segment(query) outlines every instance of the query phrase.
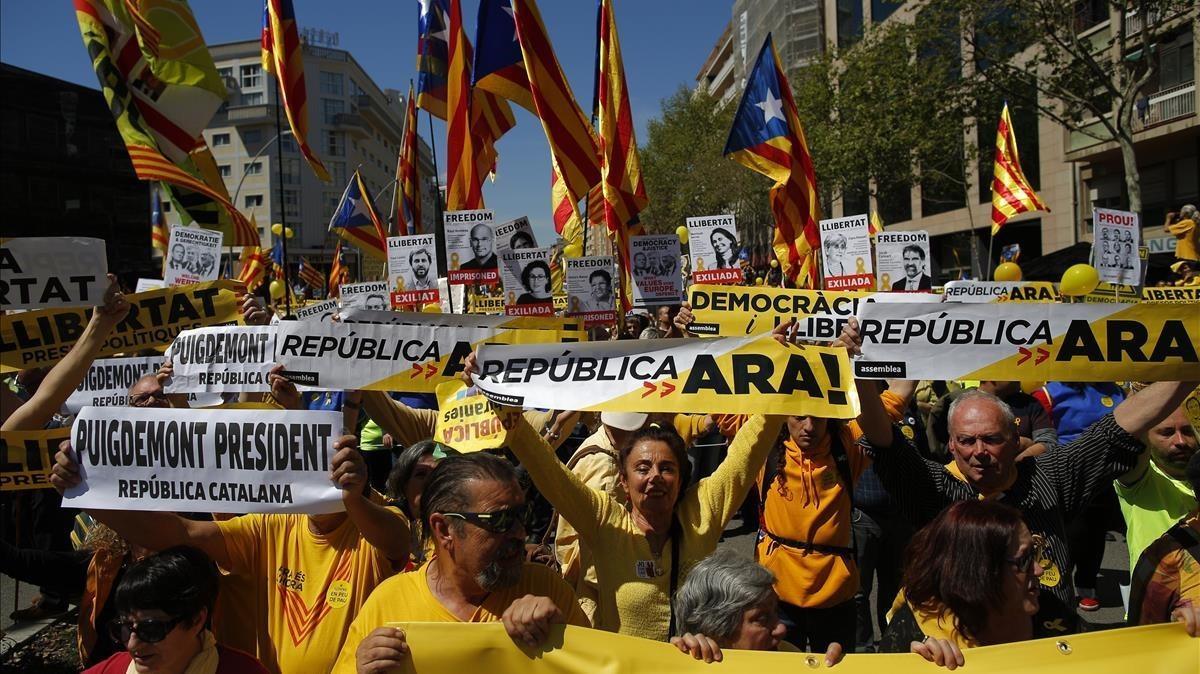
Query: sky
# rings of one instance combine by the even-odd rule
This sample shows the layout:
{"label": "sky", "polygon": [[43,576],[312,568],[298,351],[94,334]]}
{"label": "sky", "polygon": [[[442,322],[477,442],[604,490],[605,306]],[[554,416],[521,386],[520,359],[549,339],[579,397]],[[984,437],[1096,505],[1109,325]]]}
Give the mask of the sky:
{"label": "sky", "polygon": [[[615,11],[639,143],[645,143],[647,122],[658,114],[661,101],[683,85],[693,87],[697,73],[731,16],[732,0],[615,0]],[[340,47],[350,52],[380,87],[406,91],[410,79],[414,79],[418,0],[293,0],[301,27],[321,28],[340,33]],[[82,44],[72,4],[67,0],[36,1],[11,0],[0,3],[0,61],[96,89],[98,83]],[[538,119],[514,104],[517,125],[497,144],[500,155],[497,181],[485,181],[484,199],[500,221],[527,214],[542,245],[549,245],[555,239],[550,214],[550,177],[549,148]],[[585,113],[590,112],[595,51],[596,0],[541,0],[539,6],[561,65]],[[262,3],[255,0],[193,0],[190,4],[209,45],[259,38]],[[434,120],[439,168],[445,173],[445,124]],[[469,38],[474,42],[474,25],[479,0],[462,0]],[[423,115],[419,126],[428,142],[428,123]],[[315,82],[308,82],[311,100]]]}

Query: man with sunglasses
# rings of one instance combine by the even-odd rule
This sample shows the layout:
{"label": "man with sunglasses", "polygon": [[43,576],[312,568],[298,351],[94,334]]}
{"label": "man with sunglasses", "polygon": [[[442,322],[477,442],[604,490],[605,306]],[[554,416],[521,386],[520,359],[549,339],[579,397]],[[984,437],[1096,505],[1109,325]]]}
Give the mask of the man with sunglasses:
{"label": "man with sunglasses", "polygon": [[514,466],[502,458],[482,452],[444,458],[428,476],[421,498],[424,531],[434,542],[435,552],[431,559],[415,571],[391,577],[375,589],[354,620],[333,670],[335,674],[381,673],[403,665],[410,652],[403,630],[385,626],[392,622],[503,622],[510,636],[521,643],[536,647],[548,637],[551,624],[590,625],[569,585],[549,567],[525,562],[524,546],[527,505]]}
{"label": "man with sunglasses", "polygon": [[[954,501],[993,497],[1020,510],[1031,532],[1043,536],[1049,545],[1040,580],[1043,593],[1036,621],[1044,633],[1068,633],[1078,628],[1074,588],[1068,573],[1073,569],[1065,527],[1112,480],[1134,468],[1145,448],[1142,437],[1177,408],[1197,385],[1193,382],[1158,382],[1131,396],[1073,440],[1029,460],[1017,461],[1022,449],[1012,408],[994,395],[980,390],[969,390],[956,399],[947,412],[949,448],[953,460],[948,466],[922,457],[914,444],[893,426],[878,398],[864,393],[866,381],[858,381],[863,410],[859,419],[865,434],[863,442],[875,470],[893,502],[915,527],[923,526]],[[854,356],[862,352],[857,320],[851,318],[839,338]]]}

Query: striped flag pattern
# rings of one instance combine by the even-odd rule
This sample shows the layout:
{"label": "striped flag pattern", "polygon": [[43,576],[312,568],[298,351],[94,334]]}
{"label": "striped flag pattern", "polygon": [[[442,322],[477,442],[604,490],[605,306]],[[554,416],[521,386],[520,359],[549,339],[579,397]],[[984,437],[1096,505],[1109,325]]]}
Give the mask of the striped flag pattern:
{"label": "striped flag pattern", "polygon": [[997,133],[992,186],[992,222],[991,233],[993,237],[1010,218],[1021,213],[1036,211],[1051,211],[1033,189],[1024,175],[1020,163],[1017,142],[1009,114],[1007,103],[1005,103],[999,121]]}
{"label": "striped flag pattern", "polygon": [[551,182],[551,197],[552,217],[556,231],[568,246],[572,244],[582,246],[583,240],[583,231],[581,219],[575,203],[571,200],[564,183],[558,173],[557,169],[552,159]]}
{"label": "striped flag pattern", "polygon": [[261,38],[263,70],[277,77],[279,84],[279,93],[293,136],[300,150],[316,176],[323,182],[329,182],[331,178],[320,159],[307,142],[307,95],[304,76],[303,47],[300,41],[292,0],[265,0]]}
{"label": "striped flag pattern", "polygon": [[399,235],[416,234],[420,232],[422,220],[421,215],[420,187],[418,171],[419,151],[419,141],[417,133],[417,125],[416,102],[410,85],[406,106],[405,123],[405,130],[399,155],[396,175],[397,187],[400,197],[397,201],[397,209],[394,220]]}
{"label": "striped flag pattern", "polygon": [[151,205],[151,237],[152,255],[161,257],[165,256],[169,243],[169,232],[165,220],[165,216],[162,206],[162,201],[159,187],[155,182],[150,185]]}
{"label": "striped flag pattern", "polygon": [[335,233],[343,240],[353,244],[369,255],[382,260],[387,260],[385,229],[373,205],[373,198],[357,169],[350,179],[340,201],[331,218],[328,231]]}
{"label": "striped flag pattern", "polygon": [[328,279],[328,297],[338,297],[340,294],[340,285],[347,281],[349,270],[344,262],[342,252],[342,242],[339,241],[334,251],[331,268]]}
{"label": "striped flag pattern", "polygon": [[446,209],[451,210],[466,210],[483,208],[482,184],[483,175],[476,160],[480,151],[480,141],[471,128],[471,80],[470,68],[471,54],[463,26],[460,0],[449,0],[448,41],[447,111],[448,115]]}
{"label": "striped flag pattern", "polygon": [[235,232],[234,245],[245,245],[245,241],[258,238],[257,230],[229,200],[208,185],[172,163],[154,148],[137,145],[126,145],[136,174],[139,179],[149,181],[161,181],[202,195],[224,207],[233,221]]}
{"label": "striped flag pattern", "polygon": [[254,292],[263,283],[269,263],[260,246],[243,246],[239,259],[240,265],[237,279],[243,283],[249,292]]}
{"label": "striped flag pattern", "polygon": [[326,280],[324,275],[305,258],[301,257],[299,265],[298,276],[303,282],[315,291],[324,291],[326,284]]}
{"label": "striped flag pattern", "polygon": [[872,239],[880,232],[884,231],[884,224],[878,212],[879,211],[871,211],[868,223],[868,230],[869,234]]}
{"label": "striped flag pattern", "polygon": [[768,34],[745,87],[724,152],[731,159],[774,180],[775,184],[770,191],[770,205],[776,223],[773,247],[785,275],[795,287],[818,288],[817,251],[819,247],[820,206],[813,165],[790,87],[771,38]]}

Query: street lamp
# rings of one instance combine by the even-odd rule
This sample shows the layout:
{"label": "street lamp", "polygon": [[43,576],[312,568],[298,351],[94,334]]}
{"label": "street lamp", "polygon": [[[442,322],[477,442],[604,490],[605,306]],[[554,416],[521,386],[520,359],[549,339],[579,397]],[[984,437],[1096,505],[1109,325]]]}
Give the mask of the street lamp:
{"label": "street lamp", "polygon": [[[260,148],[246,163],[251,164],[284,135],[292,135],[291,130],[284,130],[275,135]],[[243,169],[242,175],[238,183],[233,196],[233,202],[236,207],[238,197],[247,174]],[[280,187],[281,193],[280,206],[283,207],[282,200],[282,183]]]}

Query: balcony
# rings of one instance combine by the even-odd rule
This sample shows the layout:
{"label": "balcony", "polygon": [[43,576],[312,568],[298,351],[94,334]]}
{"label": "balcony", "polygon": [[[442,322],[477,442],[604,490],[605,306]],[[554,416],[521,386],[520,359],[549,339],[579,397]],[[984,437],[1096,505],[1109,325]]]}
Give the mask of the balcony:
{"label": "balcony", "polygon": [[367,123],[361,115],[354,113],[336,113],[332,119],[332,126],[337,130],[346,132],[359,138],[365,138],[370,136],[370,129]]}
{"label": "balcony", "polygon": [[266,123],[274,124],[276,117],[275,105],[267,104],[239,106],[230,106],[225,110],[224,114],[228,124],[233,125],[243,124]]}
{"label": "balcony", "polygon": [[353,102],[358,112],[364,116],[371,125],[383,135],[387,137],[389,141],[395,144],[400,144],[402,137],[402,129],[397,120],[393,120],[388,107],[379,103],[369,95],[363,94],[354,97]]}
{"label": "balcony", "polygon": [[1194,115],[1196,111],[1196,82],[1192,81],[1162,90],[1150,96],[1144,115],[1135,113],[1135,130],[1141,130],[1189,116]]}

